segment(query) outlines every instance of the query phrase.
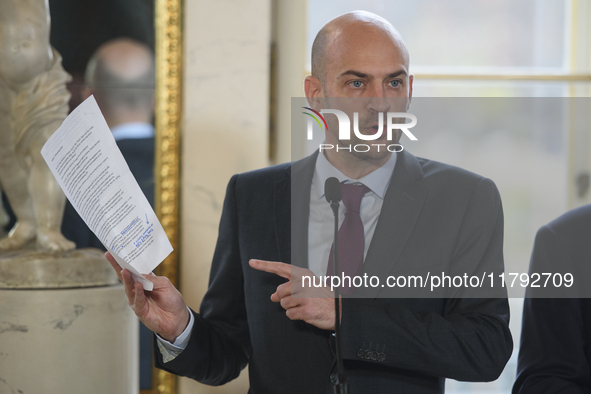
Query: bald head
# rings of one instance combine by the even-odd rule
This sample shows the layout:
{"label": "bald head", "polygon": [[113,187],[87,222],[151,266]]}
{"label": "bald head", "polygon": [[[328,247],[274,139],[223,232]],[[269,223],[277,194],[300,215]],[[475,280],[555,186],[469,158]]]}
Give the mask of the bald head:
{"label": "bald head", "polygon": [[327,66],[331,59],[331,55],[336,51],[338,51],[340,46],[346,45],[347,41],[354,38],[366,37],[370,40],[373,35],[380,35],[396,47],[399,51],[407,68],[409,63],[409,54],[400,34],[393,26],[390,22],[375,14],[364,11],[353,11],[337,17],[328,22],[318,33],[313,43],[311,59],[313,76],[324,82]]}
{"label": "bald head", "polygon": [[109,115],[116,111],[121,112],[125,110],[140,112],[147,112],[148,121],[151,116],[153,105],[154,83],[155,75],[153,54],[149,48],[144,44],[128,38],[120,38],[108,42],[99,47],[90,60],[86,70],[85,83],[94,95],[108,121]]}

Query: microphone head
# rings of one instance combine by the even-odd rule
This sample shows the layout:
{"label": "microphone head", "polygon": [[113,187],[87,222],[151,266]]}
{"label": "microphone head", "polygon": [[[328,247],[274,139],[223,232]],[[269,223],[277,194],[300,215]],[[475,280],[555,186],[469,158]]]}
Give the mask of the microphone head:
{"label": "microphone head", "polygon": [[330,203],[335,202],[340,202],[342,198],[342,193],[341,184],[336,177],[329,177],[325,182],[325,188],[324,188],[326,200]]}

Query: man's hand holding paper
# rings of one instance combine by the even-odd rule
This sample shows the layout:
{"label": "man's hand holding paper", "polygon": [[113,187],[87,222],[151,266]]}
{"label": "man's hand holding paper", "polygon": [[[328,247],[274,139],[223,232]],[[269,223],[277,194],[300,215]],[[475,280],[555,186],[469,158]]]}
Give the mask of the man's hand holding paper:
{"label": "man's hand holding paper", "polygon": [[140,283],[134,281],[129,271],[121,268],[110,253],[106,252],[107,259],[115,270],[119,278],[124,284],[128,302],[132,309],[146,327],[171,343],[184,331],[188,324],[190,319],[189,311],[181,294],[166,277],[157,276],[152,273],[143,276],[154,285],[152,292],[145,292]]}

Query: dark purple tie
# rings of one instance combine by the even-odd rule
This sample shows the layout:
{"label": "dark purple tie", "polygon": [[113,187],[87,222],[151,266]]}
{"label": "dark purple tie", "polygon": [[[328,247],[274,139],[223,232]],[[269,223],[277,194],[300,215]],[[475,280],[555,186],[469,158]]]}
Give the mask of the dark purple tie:
{"label": "dark purple tie", "polygon": [[[353,277],[358,274],[363,263],[365,241],[363,224],[360,215],[360,206],[363,195],[371,189],[361,184],[342,184],[342,198],[345,208],[345,217],[338,233],[338,264],[339,271],[337,274],[342,280],[342,273],[353,281]],[[334,276],[333,255],[334,244],[331,248],[327,270],[327,276]],[[351,292],[347,282],[341,288],[341,292],[346,294]]]}

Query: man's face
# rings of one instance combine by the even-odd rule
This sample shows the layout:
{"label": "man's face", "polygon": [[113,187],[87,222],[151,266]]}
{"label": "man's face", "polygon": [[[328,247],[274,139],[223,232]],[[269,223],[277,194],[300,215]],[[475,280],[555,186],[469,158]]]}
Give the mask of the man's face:
{"label": "man's face", "polygon": [[[400,129],[395,132],[391,141],[387,140],[386,125],[386,112],[407,112],[412,94],[413,75],[409,75],[407,62],[395,40],[384,31],[374,28],[362,25],[355,27],[349,27],[338,34],[329,44],[326,51],[326,67],[322,85],[320,106],[329,109],[338,109],[348,114],[351,124],[351,140],[338,140],[338,124],[336,116],[329,114],[325,116],[329,130],[326,135],[326,143],[346,147],[351,145],[364,144],[372,146],[369,152],[356,152],[351,148],[352,154],[363,160],[382,160],[390,154],[383,146],[379,148],[371,144],[397,144],[401,135]],[[360,134],[372,135],[378,132],[379,119],[377,114],[382,113],[382,135],[378,140],[367,141],[359,139],[353,131],[354,123],[354,112],[358,113],[359,118],[358,125]]]}

